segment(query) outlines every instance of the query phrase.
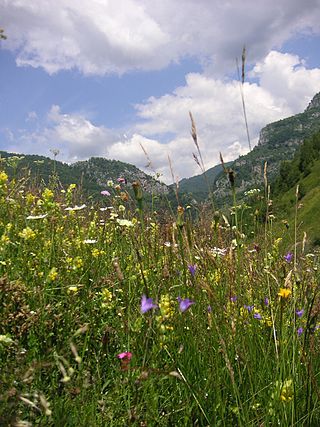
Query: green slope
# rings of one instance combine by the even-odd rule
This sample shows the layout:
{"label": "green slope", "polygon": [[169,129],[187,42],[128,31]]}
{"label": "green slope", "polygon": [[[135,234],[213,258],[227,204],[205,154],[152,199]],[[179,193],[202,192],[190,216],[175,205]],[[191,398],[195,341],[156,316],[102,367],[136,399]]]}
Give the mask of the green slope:
{"label": "green slope", "polygon": [[[198,202],[204,201],[208,198],[209,190],[213,192],[213,188],[216,177],[222,172],[223,168],[221,164],[219,164],[211,168],[206,171],[206,177],[202,174],[194,176],[190,178],[186,178],[182,179],[179,183],[179,194],[187,194],[192,197]],[[224,166],[228,167],[233,163],[228,161]]]}
{"label": "green slope", "polygon": [[320,160],[314,161],[314,163],[308,176],[300,178],[296,184],[284,193],[277,195],[274,201],[274,211],[277,218],[288,222],[289,226],[287,234],[285,239],[285,243],[294,244],[295,213],[296,213],[296,195],[297,185],[299,185],[297,219],[297,241],[301,243],[306,232],[309,245],[316,245],[320,246]]}

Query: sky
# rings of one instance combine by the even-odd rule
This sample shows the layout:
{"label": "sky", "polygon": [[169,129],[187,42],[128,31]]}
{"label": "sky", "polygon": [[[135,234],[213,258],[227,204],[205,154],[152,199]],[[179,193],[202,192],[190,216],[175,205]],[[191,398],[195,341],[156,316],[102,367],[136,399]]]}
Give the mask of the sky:
{"label": "sky", "polygon": [[[38,154],[52,157],[52,150],[60,150],[57,159],[69,163],[97,156],[129,162],[148,172],[158,172],[165,183],[172,183],[172,171],[175,180],[201,173],[193,157],[196,148],[190,136],[190,110],[196,123],[199,144],[206,168],[219,164],[219,152],[227,162],[247,153],[249,148],[242,108],[240,85],[237,75],[236,59],[241,62],[242,48],[246,45],[246,70],[243,90],[252,147],[258,143],[260,130],[267,124],[303,111],[316,93],[320,91],[320,0],[142,0],[22,0],[0,0],[0,25],[8,39],[0,41],[0,150],[28,154]],[[173,166],[170,170],[168,156]]]}

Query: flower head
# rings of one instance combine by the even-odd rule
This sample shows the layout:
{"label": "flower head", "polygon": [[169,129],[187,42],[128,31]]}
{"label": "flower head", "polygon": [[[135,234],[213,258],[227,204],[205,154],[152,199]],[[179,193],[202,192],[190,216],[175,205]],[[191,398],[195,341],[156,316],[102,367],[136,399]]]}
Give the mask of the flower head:
{"label": "flower head", "polygon": [[130,361],[130,360],[132,357],[132,353],[130,352],[122,352],[117,355],[117,358],[121,360],[125,360]]}
{"label": "flower head", "polygon": [[301,336],[303,332],[303,328],[301,327],[299,327],[297,331],[298,336]]}
{"label": "flower head", "polygon": [[147,298],[146,295],[142,295],[141,304],[141,309],[140,309],[142,314],[144,314],[150,310],[156,308],[158,308],[158,305],[154,303],[152,298]]}
{"label": "flower head", "polygon": [[292,293],[290,289],[286,288],[280,288],[280,291],[279,289],[278,295],[280,298],[287,299],[290,295]]}
{"label": "flower head", "polygon": [[290,263],[291,262],[293,257],[293,253],[292,252],[288,252],[284,257],[285,261],[288,263]]}
{"label": "flower head", "polygon": [[120,361],[120,366],[122,371],[127,371],[129,368],[130,361],[132,357],[132,353],[130,352],[122,352],[117,355],[117,357]]}
{"label": "flower head", "polygon": [[249,306],[251,305],[244,305],[244,308],[248,310],[249,314],[250,313],[253,311],[254,307],[254,305]]}
{"label": "flower head", "polygon": [[261,314],[258,312],[254,313],[254,316],[253,317],[258,320],[261,320],[262,318]]}
{"label": "flower head", "polygon": [[188,269],[192,277],[195,275],[197,267],[196,265],[188,265]]}
{"label": "flower head", "polygon": [[302,317],[304,313],[304,309],[300,309],[302,310],[296,310],[296,314],[300,319]]}
{"label": "flower head", "polygon": [[118,183],[122,183],[126,184],[127,182],[127,180],[125,178],[121,177],[120,176],[117,180]]}
{"label": "flower head", "polygon": [[101,195],[106,196],[110,196],[111,195],[109,191],[107,190],[103,190],[102,192],[101,190]]}
{"label": "flower head", "polygon": [[184,312],[188,310],[191,306],[192,305],[196,303],[188,298],[184,299],[183,299],[179,296],[177,299],[179,303],[179,308],[181,312]]}

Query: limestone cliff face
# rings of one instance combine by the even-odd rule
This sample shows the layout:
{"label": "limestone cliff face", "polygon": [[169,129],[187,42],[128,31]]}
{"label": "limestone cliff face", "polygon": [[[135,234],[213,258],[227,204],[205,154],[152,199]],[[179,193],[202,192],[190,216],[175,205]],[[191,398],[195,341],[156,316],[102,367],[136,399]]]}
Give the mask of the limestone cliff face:
{"label": "limestone cliff face", "polygon": [[[258,145],[249,153],[233,162],[232,168],[235,172],[236,176],[236,185],[237,191],[240,195],[245,191],[263,185],[264,179],[263,174],[265,161],[267,164],[267,168],[268,180],[270,181],[277,175],[282,161],[291,159],[299,146],[304,140],[320,130],[320,93],[317,93],[303,112],[293,116],[267,125],[261,130]],[[226,177],[222,174],[216,178],[214,193],[217,199],[223,199],[230,191]]]}
{"label": "limestone cliff face", "polygon": [[317,94],[316,94],[309,104],[306,110],[307,112],[307,110],[316,109],[320,109],[320,93],[319,93]]}
{"label": "limestone cliff face", "polygon": [[285,144],[288,146],[296,146],[302,142],[306,138],[320,129],[320,92],[313,97],[305,111],[296,115],[267,125],[261,130],[258,145],[263,145],[270,144],[276,147],[281,144]]}

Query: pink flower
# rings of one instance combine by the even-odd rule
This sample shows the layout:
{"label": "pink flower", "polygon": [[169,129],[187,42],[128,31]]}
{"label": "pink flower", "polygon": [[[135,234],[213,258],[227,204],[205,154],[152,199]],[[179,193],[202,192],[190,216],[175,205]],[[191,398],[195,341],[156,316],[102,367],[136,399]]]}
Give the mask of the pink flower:
{"label": "pink flower", "polygon": [[118,359],[126,361],[130,361],[130,360],[132,357],[132,353],[130,352],[121,352],[123,353],[119,353],[117,356]]}
{"label": "pink flower", "polygon": [[101,195],[108,196],[110,196],[110,192],[107,190],[103,190],[102,192],[101,190]]}

